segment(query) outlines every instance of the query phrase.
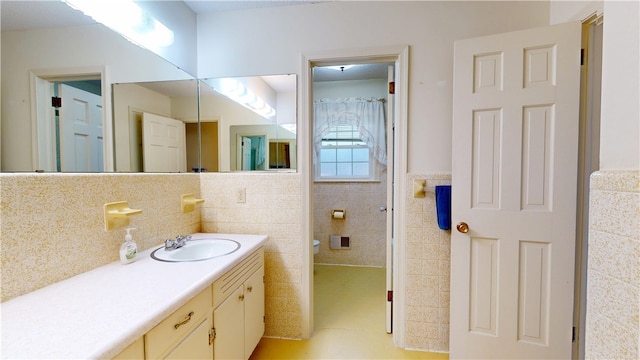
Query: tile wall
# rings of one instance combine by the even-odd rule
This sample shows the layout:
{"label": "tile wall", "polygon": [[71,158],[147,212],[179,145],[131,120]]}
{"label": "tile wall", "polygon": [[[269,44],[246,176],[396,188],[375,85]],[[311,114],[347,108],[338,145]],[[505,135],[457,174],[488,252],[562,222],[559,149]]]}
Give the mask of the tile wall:
{"label": "tile wall", "polygon": [[[202,228],[203,232],[257,234],[264,234],[270,237],[265,249],[265,293],[266,323],[265,336],[298,339],[302,337],[301,327],[302,321],[302,274],[303,270],[301,233],[303,221],[302,212],[302,176],[297,173],[276,173],[250,172],[246,173],[201,173],[201,193],[205,201],[202,210]],[[238,201],[239,191],[246,191],[246,201]]]}
{"label": "tile wall", "polygon": [[130,226],[138,229],[132,233],[140,251],[159,245],[167,238],[200,231],[200,209],[188,214],[181,214],[180,197],[184,192],[199,195],[200,183],[198,174],[0,174],[1,286],[2,292],[1,302],[109,263],[119,260],[119,248],[124,239],[124,229],[105,231],[103,204],[116,201],[128,201],[131,208],[142,209],[142,213],[131,218]]}
{"label": "tile wall", "polygon": [[587,290],[587,306],[585,352],[586,358],[595,359],[640,359],[640,171],[599,171],[591,175]]}
{"label": "tile wall", "polygon": [[428,174],[408,174],[407,180],[406,207],[406,251],[407,261],[406,268],[407,272],[406,287],[406,348],[437,352],[449,352],[449,302],[450,280],[450,231],[438,229],[435,199],[435,192],[428,191],[424,198],[413,198],[413,179],[427,179],[427,186],[446,185],[451,184],[451,173],[430,173]]}
{"label": "tile wall", "polygon": [[[320,240],[320,252],[314,256],[314,263],[384,267],[386,263],[386,213],[380,211],[380,207],[386,205],[387,183],[386,179],[387,175],[386,169],[379,174],[380,182],[360,183],[343,183],[315,182],[314,187],[314,238]],[[330,236],[335,234],[350,237],[351,249],[330,249]],[[346,211],[345,219],[332,219],[331,214],[333,209],[341,209]]]}

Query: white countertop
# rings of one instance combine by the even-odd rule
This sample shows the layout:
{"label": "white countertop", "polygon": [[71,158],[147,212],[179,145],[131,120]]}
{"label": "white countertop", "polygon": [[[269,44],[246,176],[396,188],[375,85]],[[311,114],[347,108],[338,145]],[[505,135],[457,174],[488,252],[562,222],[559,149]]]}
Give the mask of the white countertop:
{"label": "white countertop", "polygon": [[126,347],[211,284],[228,270],[260,247],[268,238],[262,235],[211,234],[198,233],[193,235],[194,239],[213,236],[237,240],[242,246],[232,254],[203,261],[172,263],[156,261],[149,254],[158,247],[139,253],[136,262],[125,265],[115,262],[13,299],[0,304],[1,328],[1,354],[3,359],[77,359],[112,358]]}

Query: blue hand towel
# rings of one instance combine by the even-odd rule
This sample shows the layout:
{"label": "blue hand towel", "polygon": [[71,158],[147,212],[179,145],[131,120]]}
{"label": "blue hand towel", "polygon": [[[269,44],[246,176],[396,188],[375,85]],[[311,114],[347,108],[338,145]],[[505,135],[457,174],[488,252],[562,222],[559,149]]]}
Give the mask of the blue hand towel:
{"label": "blue hand towel", "polygon": [[451,227],[451,185],[443,185],[441,186],[436,186],[435,190],[437,217],[438,224],[440,229],[445,230],[449,230]]}

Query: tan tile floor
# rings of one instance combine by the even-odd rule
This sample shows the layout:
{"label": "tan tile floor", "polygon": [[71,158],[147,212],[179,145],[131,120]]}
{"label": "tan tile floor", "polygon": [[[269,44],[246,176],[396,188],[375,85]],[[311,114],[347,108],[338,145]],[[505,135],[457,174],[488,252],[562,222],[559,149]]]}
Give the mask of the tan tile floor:
{"label": "tan tile floor", "polygon": [[314,268],[314,307],[315,330],[311,339],[300,341],[263,338],[249,360],[268,359],[448,359],[448,354],[408,351],[394,347],[391,335],[385,332],[385,270],[380,268],[321,265],[316,264]]}

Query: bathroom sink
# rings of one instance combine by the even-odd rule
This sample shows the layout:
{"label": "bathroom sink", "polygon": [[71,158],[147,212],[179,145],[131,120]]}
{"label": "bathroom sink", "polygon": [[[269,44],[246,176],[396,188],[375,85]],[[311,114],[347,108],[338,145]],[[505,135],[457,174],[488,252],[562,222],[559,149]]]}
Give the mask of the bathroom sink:
{"label": "bathroom sink", "polygon": [[233,240],[222,238],[205,238],[201,239],[187,241],[184,246],[173,250],[165,250],[164,246],[154,250],[151,254],[152,258],[159,261],[170,262],[188,262],[199,261],[230,254],[236,251],[240,248],[240,243]]}

